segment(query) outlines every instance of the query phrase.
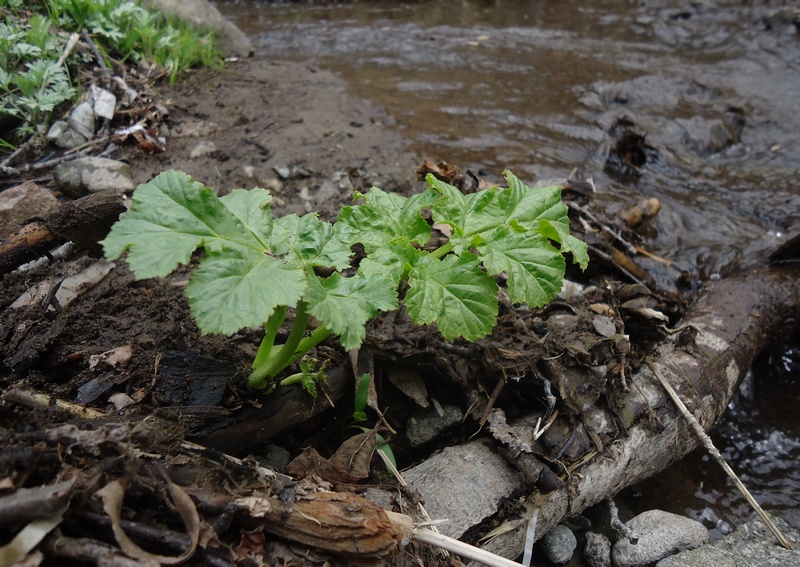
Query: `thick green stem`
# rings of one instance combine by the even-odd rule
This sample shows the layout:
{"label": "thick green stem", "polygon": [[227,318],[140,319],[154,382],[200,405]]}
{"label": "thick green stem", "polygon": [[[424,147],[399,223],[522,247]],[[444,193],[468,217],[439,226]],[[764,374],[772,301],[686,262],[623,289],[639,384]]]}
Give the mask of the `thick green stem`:
{"label": "thick green stem", "polygon": [[253,373],[257,373],[259,369],[265,366],[271,357],[276,336],[284,322],[286,317],[286,306],[278,306],[275,310],[265,325],[265,334],[252,365]]}
{"label": "thick green stem", "polygon": [[325,326],[320,326],[313,331],[310,336],[303,338],[297,346],[293,355],[288,359],[287,366],[300,358],[327,338],[333,332]]}
{"label": "thick green stem", "polygon": [[301,301],[297,304],[295,319],[289,336],[285,344],[271,349],[264,365],[254,369],[248,379],[248,384],[254,387],[265,387],[265,377],[274,377],[285,368],[294,360],[293,356],[296,352],[303,338],[310,315],[307,311],[307,304]]}
{"label": "thick green stem", "polygon": [[453,250],[454,246],[449,240],[448,242],[438,248],[432,252],[431,251],[431,256],[436,259],[440,259],[441,258]]}

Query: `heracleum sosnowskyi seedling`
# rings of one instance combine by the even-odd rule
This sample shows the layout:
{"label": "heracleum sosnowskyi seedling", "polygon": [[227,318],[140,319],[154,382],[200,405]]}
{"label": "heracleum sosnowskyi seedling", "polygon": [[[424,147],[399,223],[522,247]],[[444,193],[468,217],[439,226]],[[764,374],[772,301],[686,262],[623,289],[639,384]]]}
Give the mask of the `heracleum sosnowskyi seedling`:
{"label": "heracleum sosnowskyi seedling", "polygon": [[[498,312],[498,285],[492,276],[506,273],[510,301],[536,307],[549,303],[561,289],[567,251],[583,270],[588,263],[587,245],[569,234],[569,222],[559,186],[533,189],[506,171],[507,188],[494,187],[468,195],[428,174],[428,189],[409,198],[374,188],[354,196],[363,203],[343,207],[335,224],[320,220],[315,213],[272,218],[270,207],[271,197],[266,189],[236,190],[221,198],[182,172],[167,171],[135,190],[131,209],[115,224],[103,244],[108,260],[116,260],[128,249],[127,260],[137,279],[165,276],[189,260],[198,247],[206,252],[185,289],[192,315],[203,333],[232,334],[244,328],[264,327],[265,335],[256,356],[248,382],[252,387],[269,387],[282,371],[333,333],[347,350],[359,347],[364,339],[366,323],[380,313],[400,307],[399,287],[406,282],[403,304],[412,320],[419,325],[435,324],[446,339],[478,340],[492,332]],[[423,249],[431,237],[431,225],[422,212],[427,209],[434,223],[450,225],[451,236],[446,243],[432,252]],[[294,321],[285,344],[274,344],[290,308],[294,310]],[[366,255],[355,268],[351,266],[352,246],[360,242]],[[307,334],[311,316],[322,324]],[[318,276],[314,268],[324,268],[330,276]]]}

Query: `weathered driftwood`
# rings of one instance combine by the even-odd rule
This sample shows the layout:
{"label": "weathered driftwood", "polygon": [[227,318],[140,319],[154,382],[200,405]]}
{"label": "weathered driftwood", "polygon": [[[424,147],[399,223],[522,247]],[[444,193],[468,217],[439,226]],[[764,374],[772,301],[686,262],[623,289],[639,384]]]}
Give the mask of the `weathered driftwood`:
{"label": "weathered driftwood", "polygon": [[[774,341],[787,337],[800,319],[800,267],[767,268],[710,284],[677,328],[681,329],[661,344],[654,353],[655,365],[678,391],[706,431],[720,421],[727,405],[756,356]],[[563,486],[545,494],[535,490],[529,498],[529,509],[538,508],[537,537],[542,535],[562,520],[662,470],[698,446],[698,440],[660,386],[646,364],[631,378],[630,392],[620,401],[624,406],[619,414],[628,430],[615,441],[605,446],[583,465],[574,468]],[[522,553],[526,525],[522,521],[515,529],[492,540],[484,547],[505,557],[515,557]],[[586,411],[581,425],[595,439],[605,439],[614,426],[607,409],[596,407]],[[448,516],[448,505],[458,506],[457,502],[447,503],[447,493],[457,493],[452,483],[469,483],[471,479],[453,476],[443,488],[416,482],[416,488],[424,495],[437,490],[438,508],[429,511],[434,518]]]}

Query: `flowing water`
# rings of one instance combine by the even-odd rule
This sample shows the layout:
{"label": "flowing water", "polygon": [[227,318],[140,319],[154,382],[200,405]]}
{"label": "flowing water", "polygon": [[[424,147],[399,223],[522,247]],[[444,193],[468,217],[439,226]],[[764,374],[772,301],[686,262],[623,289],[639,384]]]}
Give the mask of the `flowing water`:
{"label": "flowing water", "polygon": [[[730,273],[759,261],[764,253],[800,229],[800,34],[778,2],[570,0],[555,2],[527,0],[441,0],[398,2],[384,0],[347,4],[224,2],[217,7],[251,37],[261,57],[300,61],[340,74],[351,92],[385,107],[418,155],[497,177],[508,168],[526,181],[571,175],[595,181],[595,203],[611,212],[643,197],[658,197],[663,209],[653,222],[650,250],[698,271],[702,280],[715,273]],[[789,348],[755,373],[716,438],[761,501],[800,522],[800,417],[796,408],[800,385],[790,376],[800,368],[800,350]],[[713,464],[696,454],[649,483],[648,504],[653,492],[665,494],[661,507],[697,517],[721,533],[752,515]],[[628,119],[651,147],[640,175],[622,181],[604,172],[605,161],[614,142],[609,132],[620,119]]]}

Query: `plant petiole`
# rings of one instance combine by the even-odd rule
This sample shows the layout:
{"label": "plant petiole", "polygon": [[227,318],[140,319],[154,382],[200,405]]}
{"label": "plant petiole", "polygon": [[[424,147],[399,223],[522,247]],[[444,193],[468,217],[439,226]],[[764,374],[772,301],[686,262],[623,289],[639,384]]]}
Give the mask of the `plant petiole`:
{"label": "plant petiole", "polygon": [[275,376],[291,364],[300,358],[328,337],[333,332],[325,326],[318,327],[307,337],[303,337],[310,317],[307,311],[307,305],[301,301],[298,305],[294,323],[286,343],[281,345],[274,345],[275,337],[285,318],[285,306],[277,309],[266,325],[266,333],[252,367],[252,371],[248,379],[248,385],[255,388],[263,388],[266,384],[266,378]]}
{"label": "plant petiole", "polygon": [[440,259],[453,250],[455,246],[449,241],[430,253],[430,256],[436,259]]}
{"label": "plant petiole", "polygon": [[253,372],[266,365],[272,356],[274,344],[277,334],[284,322],[286,317],[286,306],[278,306],[265,324],[265,334],[252,365]]}

